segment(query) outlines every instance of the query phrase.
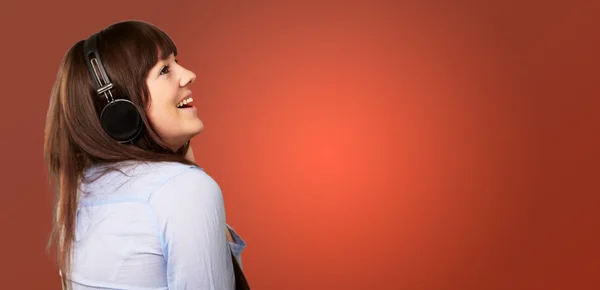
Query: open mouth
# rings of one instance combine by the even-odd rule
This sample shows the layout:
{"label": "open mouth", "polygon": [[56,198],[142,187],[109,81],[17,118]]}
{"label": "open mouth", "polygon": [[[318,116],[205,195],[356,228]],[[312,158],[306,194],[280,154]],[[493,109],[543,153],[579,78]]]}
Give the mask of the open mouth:
{"label": "open mouth", "polygon": [[186,108],[191,108],[194,106],[192,105],[191,104],[193,100],[192,97],[190,97],[188,98],[183,100],[177,104],[177,108],[181,109]]}

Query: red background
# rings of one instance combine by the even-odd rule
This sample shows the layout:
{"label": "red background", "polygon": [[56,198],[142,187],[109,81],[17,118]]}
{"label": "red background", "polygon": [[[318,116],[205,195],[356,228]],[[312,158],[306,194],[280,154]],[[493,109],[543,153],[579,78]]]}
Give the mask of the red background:
{"label": "red background", "polygon": [[0,289],[60,289],[57,270],[44,248],[51,225],[51,200],[43,160],[43,129],[49,94],[61,58],[73,43],[114,22],[136,18],[156,24],[172,37],[180,49],[179,61],[198,75],[193,98],[206,128],[192,143],[199,163],[223,187],[229,221],[248,242],[243,265],[254,289],[600,289],[600,275],[598,177],[599,145],[598,96],[599,7],[567,1],[555,4],[547,1],[311,1],[115,1],[89,2],[66,1],[6,2],[0,10],[2,103],[0,107],[1,243]]}

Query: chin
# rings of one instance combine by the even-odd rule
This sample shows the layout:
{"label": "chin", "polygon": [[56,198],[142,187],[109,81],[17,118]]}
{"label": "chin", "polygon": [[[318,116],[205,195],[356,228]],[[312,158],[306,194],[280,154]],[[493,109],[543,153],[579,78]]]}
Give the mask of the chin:
{"label": "chin", "polygon": [[186,127],[188,134],[184,134],[186,135],[186,140],[189,140],[195,136],[199,134],[203,131],[204,127],[204,126],[203,122],[198,119],[197,121],[193,122],[193,124],[189,124]]}
{"label": "chin", "polygon": [[204,125],[203,123],[199,118],[196,123],[194,127],[195,127],[195,132],[194,130],[195,134],[193,135],[196,135],[203,131],[204,127]]}
{"label": "chin", "polygon": [[[187,122],[179,126],[178,130],[164,130],[159,133],[163,139],[167,140],[167,143],[175,150],[180,147],[184,144],[189,141],[194,137],[202,132],[204,128],[204,124],[201,120],[197,119],[197,120]],[[171,127],[170,129],[176,129]]]}

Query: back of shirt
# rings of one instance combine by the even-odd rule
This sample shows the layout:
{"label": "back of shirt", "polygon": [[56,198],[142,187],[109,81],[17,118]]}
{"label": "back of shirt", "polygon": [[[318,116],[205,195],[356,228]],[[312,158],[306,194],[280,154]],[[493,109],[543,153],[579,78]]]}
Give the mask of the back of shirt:
{"label": "back of shirt", "polygon": [[[233,267],[230,253],[232,249],[239,263],[245,243],[226,222],[222,193],[217,183],[200,168],[176,163],[165,162],[153,163],[130,162],[119,164],[120,171],[111,171],[90,182],[82,185],[76,225],[72,279],[73,289],[234,289]],[[95,178],[102,168],[96,167],[85,172],[86,178]],[[228,226],[234,238],[234,243],[227,243],[225,232]]]}

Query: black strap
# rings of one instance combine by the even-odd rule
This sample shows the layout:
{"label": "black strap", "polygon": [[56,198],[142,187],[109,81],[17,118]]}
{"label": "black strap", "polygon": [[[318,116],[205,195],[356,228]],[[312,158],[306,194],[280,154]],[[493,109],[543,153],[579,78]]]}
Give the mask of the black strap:
{"label": "black strap", "polygon": [[245,276],[236,259],[232,251],[231,252],[230,250],[233,263],[234,272],[235,280],[236,290],[250,290],[250,288]]}

